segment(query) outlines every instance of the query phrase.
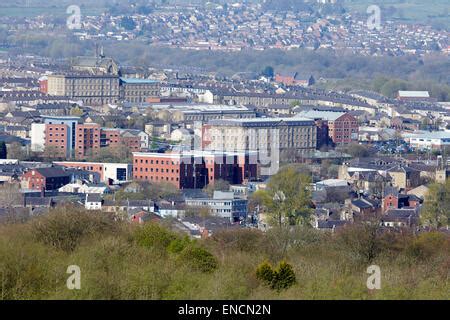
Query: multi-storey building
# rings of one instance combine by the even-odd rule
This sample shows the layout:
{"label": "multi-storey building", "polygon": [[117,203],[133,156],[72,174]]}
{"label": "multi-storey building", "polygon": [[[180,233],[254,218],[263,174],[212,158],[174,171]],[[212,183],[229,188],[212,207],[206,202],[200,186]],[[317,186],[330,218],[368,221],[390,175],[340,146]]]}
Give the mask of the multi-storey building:
{"label": "multi-storey building", "polygon": [[71,60],[71,72],[65,74],[45,76],[45,85],[40,89],[52,96],[64,96],[76,100],[81,100],[85,103],[102,105],[100,104],[117,103],[119,100],[131,102],[145,102],[148,97],[160,96],[159,82],[145,79],[120,78],[119,67],[113,59],[106,57],[101,53],[94,57],[78,57]]}
{"label": "multi-storey building", "polygon": [[45,151],[53,157],[59,158],[63,158],[68,157],[70,153],[69,138],[68,140],[69,130],[69,126],[65,124],[45,124],[45,141],[44,143],[45,147]]}
{"label": "multi-storey building", "polygon": [[116,129],[102,128],[99,124],[91,123],[78,124],[79,117],[44,117],[44,124],[36,123],[32,123],[31,134],[31,142],[32,150],[38,152],[46,151],[48,155],[57,158],[69,158],[84,159],[87,157],[95,156],[102,148],[126,148],[131,152],[136,152],[147,149],[149,141],[149,135],[140,130],[124,129]]}
{"label": "multi-storey building", "polygon": [[225,151],[263,151],[288,152],[294,155],[298,155],[305,151],[314,150],[317,144],[317,129],[313,120],[300,118],[255,118],[251,119],[233,119],[213,120],[208,123],[203,133],[203,146],[210,150]]}
{"label": "multi-storey building", "polygon": [[247,215],[247,210],[248,200],[236,197],[233,192],[227,192],[215,191],[212,198],[187,198],[185,201],[187,207],[198,208],[205,208],[209,210],[212,215],[237,221],[241,218],[245,218]]}
{"label": "multi-storey building", "polygon": [[48,76],[47,77],[47,82],[46,87],[42,88],[42,90],[48,90],[43,92],[50,94],[48,95],[57,96],[65,96],[66,94],[65,83],[66,85],[65,76],[61,75],[50,75]]}
{"label": "multi-storey building", "polygon": [[222,179],[234,184],[240,184],[247,180],[251,180],[257,177],[257,164],[253,162],[250,154],[242,153],[222,153],[195,151],[181,153],[133,153],[133,177],[135,180],[146,181],[156,183],[164,182],[172,184],[180,189],[192,188],[195,189],[200,189],[211,183],[218,179]]}
{"label": "multi-storey building", "polygon": [[141,103],[146,102],[148,97],[155,97],[160,95],[160,87],[158,81],[145,79],[120,78],[120,96],[121,100],[134,103]]}
{"label": "multi-storey building", "polygon": [[316,120],[316,121],[321,120],[323,125],[328,126],[328,134],[330,138],[335,145],[343,145],[358,141],[359,131],[359,127],[357,119],[353,116],[346,112],[338,111],[325,111],[312,110],[308,111],[304,111],[299,113],[296,117],[308,118]]}
{"label": "multi-storey building", "polygon": [[31,147],[33,151],[41,152],[45,150],[50,152],[50,150],[55,157],[70,157],[75,147],[75,137],[76,127],[80,117],[64,116],[43,116],[43,123],[33,123],[31,127]]}
{"label": "multi-storey building", "polygon": [[119,77],[115,75],[87,75],[70,74],[66,75],[48,75],[48,93],[51,95],[66,96],[71,99],[77,100],[81,100],[85,103],[94,104],[98,104],[117,103],[119,100]]}
{"label": "multi-storey building", "polygon": [[137,152],[142,150],[142,139],[148,138],[148,135],[139,130],[101,128],[99,124],[93,123],[90,123],[77,126],[77,134],[76,159],[82,159],[96,154],[103,148],[125,148],[130,152]]}
{"label": "multi-storey building", "polygon": [[94,123],[82,124],[77,125],[76,129],[75,158],[83,158],[87,155],[93,155],[99,152],[101,146],[100,142],[101,134],[101,129],[100,125]]}
{"label": "multi-storey building", "polygon": [[78,99],[90,104],[98,104],[117,103],[119,100],[119,77],[114,75],[67,75],[65,78],[65,95],[72,99]]}

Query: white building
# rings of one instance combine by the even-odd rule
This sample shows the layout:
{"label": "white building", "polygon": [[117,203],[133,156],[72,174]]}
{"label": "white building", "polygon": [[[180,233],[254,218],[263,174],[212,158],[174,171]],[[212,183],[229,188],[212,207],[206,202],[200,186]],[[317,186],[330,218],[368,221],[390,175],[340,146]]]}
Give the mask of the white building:
{"label": "white building", "polygon": [[102,199],[100,194],[86,194],[85,207],[88,210],[101,210],[102,206]]}
{"label": "white building", "polygon": [[59,192],[73,193],[90,194],[104,194],[109,192],[109,188],[107,186],[103,185],[92,185],[80,183],[70,183],[58,189]]}
{"label": "white building", "polygon": [[84,170],[89,171],[97,172],[100,176],[101,180],[107,184],[111,183],[114,184],[119,184],[127,182],[132,180],[132,164],[122,163],[117,163],[83,162],[77,162],[63,161],[61,162],[54,162],[54,164],[70,168],[75,168]]}
{"label": "white building", "polygon": [[450,131],[437,131],[433,132],[427,132],[419,133],[415,134],[405,135],[405,139],[413,148],[421,150],[440,150],[444,147],[450,146]]}
{"label": "white building", "polygon": [[31,126],[31,130],[30,134],[31,138],[31,150],[35,152],[43,152],[45,147],[45,124],[37,123],[32,123]]}
{"label": "white building", "polygon": [[224,218],[236,219],[240,217],[245,217],[247,214],[247,200],[235,197],[234,192],[229,192],[215,191],[212,198],[196,198],[186,199],[185,202],[187,207],[204,208],[208,208],[212,215]]}

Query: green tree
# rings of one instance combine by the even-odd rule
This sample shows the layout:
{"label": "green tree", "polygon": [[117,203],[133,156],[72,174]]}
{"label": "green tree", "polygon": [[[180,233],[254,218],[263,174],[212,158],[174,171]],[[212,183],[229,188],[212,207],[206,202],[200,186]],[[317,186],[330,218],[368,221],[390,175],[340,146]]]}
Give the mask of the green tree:
{"label": "green tree", "polygon": [[126,16],[128,17],[123,17],[120,23],[121,27],[122,27],[126,30],[132,31],[133,30],[136,28],[136,24],[134,20],[130,17]]}
{"label": "green tree", "polygon": [[180,254],[179,258],[181,262],[185,263],[192,268],[199,271],[206,273],[212,272],[218,268],[218,262],[215,256],[207,250],[205,248],[192,245],[190,245],[183,249],[183,250]]}
{"label": "green tree", "polygon": [[295,284],[296,280],[295,273],[292,266],[284,261],[281,261],[278,268],[274,273],[274,276],[272,280],[272,289],[274,289],[280,291],[284,289],[288,289],[290,287]]}
{"label": "green tree", "polygon": [[9,159],[25,160],[27,157],[26,152],[23,147],[19,142],[14,142],[10,144],[7,149],[7,155]]}
{"label": "green tree", "polygon": [[450,180],[447,180],[445,184],[438,184],[438,183],[430,185],[428,193],[425,199],[424,205],[420,215],[421,219],[421,225],[433,228],[438,228],[445,227],[449,225],[450,213]]}
{"label": "green tree", "polygon": [[150,248],[166,249],[172,241],[178,239],[177,235],[165,228],[156,223],[147,223],[139,229],[136,232],[134,236],[136,243],[143,247]]}
{"label": "green tree", "polygon": [[268,223],[280,227],[291,225],[304,224],[310,224],[312,215],[311,202],[311,192],[309,187],[311,182],[311,176],[301,172],[294,166],[288,166],[283,168],[275,175],[270,180],[266,190],[259,191],[255,196],[260,199],[263,203],[269,219]]}
{"label": "green tree", "polygon": [[271,66],[267,66],[263,69],[262,74],[262,75],[268,78],[273,78],[275,74],[274,73],[274,68]]}
{"label": "green tree", "polygon": [[70,109],[70,115],[75,116],[79,116],[83,115],[83,110],[78,106],[76,106]]}
{"label": "green tree", "polygon": [[270,285],[273,279],[274,275],[274,271],[271,265],[266,261],[261,264],[258,267],[256,271],[256,276],[259,280],[263,281],[266,285]]}

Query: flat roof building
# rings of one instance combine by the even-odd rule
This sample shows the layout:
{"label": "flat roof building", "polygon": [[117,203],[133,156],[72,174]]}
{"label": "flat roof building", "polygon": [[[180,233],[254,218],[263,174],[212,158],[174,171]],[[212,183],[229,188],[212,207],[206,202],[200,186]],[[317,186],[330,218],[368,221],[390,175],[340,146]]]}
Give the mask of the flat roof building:
{"label": "flat roof building", "polygon": [[241,184],[246,180],[252,180],[257,178],[257,165],[250,153],[226,153],[199,151],[186,151],[188,152],[170,153],[149,153],[137,152],[133,153],[133,179],[142,181],[146,181],[156,183],[169,183],[180,189],[200,189],[220,179],[227,181],[231,184]]}

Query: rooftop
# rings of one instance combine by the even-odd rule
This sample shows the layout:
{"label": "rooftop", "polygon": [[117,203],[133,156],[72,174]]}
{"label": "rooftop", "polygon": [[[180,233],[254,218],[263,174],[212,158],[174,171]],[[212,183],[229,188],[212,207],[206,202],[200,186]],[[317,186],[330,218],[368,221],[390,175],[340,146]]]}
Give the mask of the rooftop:
{"label": "rooftop", "polygon": [[346,112],[324,111],[312,110],[308,110],[310,111],[303,111],[297,114],[294,118],[298,118],[300,117],[304,118],[317,119],[321,119],[329,121],[334,121],[346,114]]}
{"label": "rooftop", "polygon": [[217,125],[230,125],[232,126],[237,125],[241,126],[254,125],[277,125],[281,123],[291,124],[312,125],[314,124],[311,118],[306,118],[296,117],[294,118],[261,118],[239,119],[231,119],[211,120],[208,124]]}
{"label": "rooftop", "polygon": [[148,79],[130,78],[120,78],[121,81],[127,84],[154,84],[159,83],[159,81]]}
{"label": "rooftop", "polygon": [[430,96],[428,91],[399,91],[399,97],[416,98],[429,98]]}

